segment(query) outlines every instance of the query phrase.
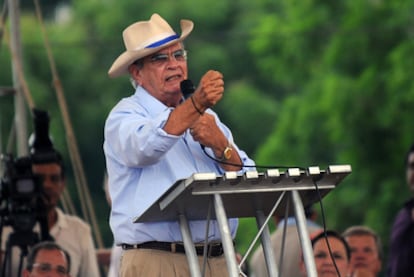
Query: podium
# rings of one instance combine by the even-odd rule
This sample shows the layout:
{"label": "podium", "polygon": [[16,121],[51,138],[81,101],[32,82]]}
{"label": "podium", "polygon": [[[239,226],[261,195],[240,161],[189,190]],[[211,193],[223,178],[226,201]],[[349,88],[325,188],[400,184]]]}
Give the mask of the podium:
{"label": "podium", "polygon": [[303,252],[306,269],[309,276],[317,276],[303,207],[316,203],[339,184],[352,171],[350,165],[330,165],[324,171],[317,167],[309,167],[305,169],[295,168],[289,168],[284,171],[277,169],[269,169],[264,172],[248,171],[241,175],[236,172],[226,172],[223,176],[218,176],[214,173],[196,173],[186,179],[177,181],[173,186],[146,210],[135,218],[133,222],[179,221],[189,267],[193,277],[202,276],[187,220],[197,220],[216,219],[220,229],[229,276],[234,277],[240,276],[240,269],[237,263],[235,251],[227,220],[229,218],[255,217],[259,228],[258,234],[249,247],[250,251],[260,236],[269,276],[278,276],[277,268],[274,262],[274,256],[270,244],[270,234],[267,224],[273,214],[295,216]]}

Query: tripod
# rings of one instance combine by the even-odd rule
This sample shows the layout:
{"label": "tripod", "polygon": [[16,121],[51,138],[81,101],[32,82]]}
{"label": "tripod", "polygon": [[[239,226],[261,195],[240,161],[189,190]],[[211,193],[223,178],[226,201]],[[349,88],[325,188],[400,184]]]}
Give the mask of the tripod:
{"label": "tripod", "polygon": [[[3,260],[3,265],[1,277],[21,276],[21,273],[23,266],[24,259],[27,255],[29,251],[29,247],[34,245],[38,242],[48,240],[52,241],[54,240],[49,234],[46,215],[45,208],[34,218],[23,216],[23,217],[14,215],[14,221],[6,220],[7,224],[6,225],[12,226],[12,232],[8,235],[8,239],[6,243],[6,248]],[[17,276],[13,270],[13,260],[13,247],[20,247],[19,263],[17,270]],[[33,228],[37,222],[40,228],[40,233],[34,232]],[[0,238],[3,231],[3,219],[0,225]],[[9,223],[13,222],[13,224]]]}
{"label": "tripod", "polygon": [[[21,272],[23,267],[23,262],[28,253],[29,247],[39,242],[39,238],[38,234],[32,231],[14,231],[10,233],[6,244],[6,249],[3,261],[2,273],[1,275],[2,277],[11,276],[21,276]],[[19,263],[18,270],[16,275],[12,272],[13,258],[13,247],[20,247]]]}

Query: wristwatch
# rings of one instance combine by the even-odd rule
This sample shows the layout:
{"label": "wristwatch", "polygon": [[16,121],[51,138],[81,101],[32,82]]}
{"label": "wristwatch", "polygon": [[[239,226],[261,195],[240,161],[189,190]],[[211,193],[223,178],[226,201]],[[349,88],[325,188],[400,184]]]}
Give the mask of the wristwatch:
{"label": "wristwatch", "polygon": [[222,155],[221,158],[218,159],[221,161],[228,160],[230,159],[232,155],[233,149],[229,143],[228,145],[224,150]]}

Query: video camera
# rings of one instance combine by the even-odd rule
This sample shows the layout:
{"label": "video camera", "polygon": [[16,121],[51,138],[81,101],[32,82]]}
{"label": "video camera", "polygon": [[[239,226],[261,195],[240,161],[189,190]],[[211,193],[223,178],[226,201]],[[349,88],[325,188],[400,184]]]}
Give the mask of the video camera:
{"label": "video camera", "polygon": [[26,233],[31,232],[37,221],[41,223],[42,232],[42,240],[46,240],[48,236],[46,216],[46,209],[42,200],[43,194],[43,186],[39,177],[33,174],[31,166],[35,163],[43,163],[49,161],[54,161],[59,154],[54,148],[49,136],[49,116],[47,112],[41,110],[33,109],[34,127],[34,132],[33,143],[31,144],[30,155],[15,159],[11,154],[2,155],[1,159],[4,164],[4,171],[3,176],[0,182],[0,216],[2,226],[11,226],[15,233]]}

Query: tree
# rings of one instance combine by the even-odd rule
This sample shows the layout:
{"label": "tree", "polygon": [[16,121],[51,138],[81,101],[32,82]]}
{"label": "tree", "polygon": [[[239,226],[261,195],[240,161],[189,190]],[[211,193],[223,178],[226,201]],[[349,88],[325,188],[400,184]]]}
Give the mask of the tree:
{"label": "tree", "polygon": [[[296,9],[286,4],[287,8],[280,13],[299,16],[291,18],[275,15],[272,20],[289,19],[276,33],[302,24],[306,25],[307,34],[287,32],[293,39],[264,39],[260,37],[253,41],[252,48],[259,56],[264,55],[263,61],[266,72],[277,72],[276,79],[293,95],[283,100],[277,123],[266,144],[260,150],[256,160],[263,162],[271,162],[272,157],[278,157],[277,162],[308,164],[322,164],[345,163],[353,165],[353,172],[338,189],[328,195],[324,201],[328,227],[341,230],[352,224],[366,224],[378,231],[387,246],[389,229],[396,210],[406,197],[403,175],[403,160],[406,150],[413,139],[410,124],[406,121],[413,117],[413,110],[408,108],[413,104],[413,81],[409,79],[412,66],[405,62],[413,48],[411,36],[406,26],[412,19],[411,13],[414,7],[413,1],[396,3],[357,1],[336,3],[342,7],[332,7],[323,1],[312,3],[306,15],[300,12],[304,5]],[[325,8],[325,14],[335,15],[336,19],[319,16],[316,24],[305,24],[310,17],[317,13]],[[271,30],[270,24],[263,23],[262,29]],[[267,48],[276,43],[277,52]],[[297,48],[291,45],[298,39]],[[268,45],[261,49],[258,45]],[[274,61],[265,64],[265,60]],[[301,61],[296,63],[291,59]],[[310,35],[319,33],[324,35]]]}

